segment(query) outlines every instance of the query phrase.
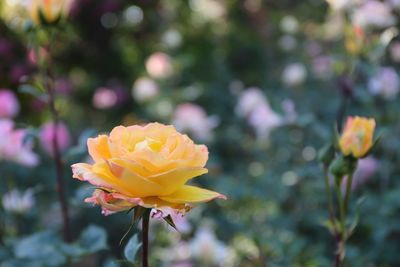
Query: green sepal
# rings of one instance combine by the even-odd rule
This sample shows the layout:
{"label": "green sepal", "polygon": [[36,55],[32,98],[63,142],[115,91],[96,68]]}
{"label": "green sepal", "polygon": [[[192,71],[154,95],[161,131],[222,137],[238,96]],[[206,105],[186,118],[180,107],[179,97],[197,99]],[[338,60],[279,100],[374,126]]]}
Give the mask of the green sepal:
{"label": "green sepal", "polygon": [[347,156],[339,155],[333,161],[330,166],[330,170],[332,174],[336,177],[342,177],[350,174],[354,172],[357,166],[357,159],[351,156]]}
{"label": "green sepal", "polygon": [[171,216],[169,215],[163,218],[165,222],[166,221],[172,228],[174,228],[178,233],[179,231],[176,226]]}

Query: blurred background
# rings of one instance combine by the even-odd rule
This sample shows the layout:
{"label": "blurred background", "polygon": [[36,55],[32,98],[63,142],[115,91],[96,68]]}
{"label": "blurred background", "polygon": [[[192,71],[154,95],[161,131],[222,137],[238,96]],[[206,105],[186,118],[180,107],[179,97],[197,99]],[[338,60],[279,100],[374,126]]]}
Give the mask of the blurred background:
{"label": "blurred background", "polygon": [[64,18],[57,25],[58,37],[50,40],[56,103],[62,125],[57,129],[65,170],[65,179],[74,243],[62,243],[60,210],[55,187],[55,172],[51,142],[54,129],[46,95],[36,90],[40,61],[50,55],[49,47],[34,47],[32,41],[48,38],[39,31],[32,32],[27,0],[0,0],[0,267],[95,266],[108,267],[129,266],[122,261],[126,242],[138,230],[135,226],[120,245],[121,239],[131,223],[131,214],[101,215],[100,209],[82,202],[92,191],[91,187],[72,178],[70,164],[87,160],[86,138],[110,131],[116,125],[129,125],[155,121],[170,124],[209,148],[208,173],[193,182],[227,195],[229,199],[201,205],[183,218],[175,218],[179,232],[153,219],[151,234],[151,266],[197,267],[232,266],[306,267],[331,266],[335,243],[324,224],[328,217],[327,204],[321,167],[316,158],[319,149],[332,140],[335,123],[348,115],[373,116],[384,136],[373,155],[360,161],[354,180],[351,214],[358,226],[348,245],[346,267],[400,267],[400,199],[399,162],[400,150],[399,91],[400,41],[397,27],[400,23],[400,1],[396,0],[240,0],[163,0],[81,0],[71,3]]}

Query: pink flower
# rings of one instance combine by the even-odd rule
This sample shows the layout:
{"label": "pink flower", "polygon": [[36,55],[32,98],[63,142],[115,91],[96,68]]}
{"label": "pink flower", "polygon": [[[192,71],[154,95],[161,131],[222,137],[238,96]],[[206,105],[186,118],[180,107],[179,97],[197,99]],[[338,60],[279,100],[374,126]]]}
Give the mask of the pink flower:
{"label": "pink flower", "polygon": [[118,98],[116,92],[112,89],[105,87],[101,87],[97,89],[93,97],[93,106],[99,109],[107,109],[111,108],[117,104]]}
{"label": "pink flower", "polygon": [[394,68],[390,67],[381,67],[378,71],[368,82],[368,88],[371,94],[375,95],[379,95],[386,99],[391,100],[395,98],[399,92],[400,88],[400,79]]}
{"label": "pink flower", "polygon": [[149,78],[145,77],[139,77],[135,82],[132,89],[132,94],[135,100],[141,103],[144,102],[149,101],[153,99],[158,95],[160,90],[159,87],[155,81]]}
{"label": "pink flower", "polygon": [[390,45],[390,55],[393,61],[397,62],[396,63],[400,62],[400,42],[398,41],[394,42]]}
{"label": "pink flower", "polygon": [[179,131],[187,132],[191,134],[200,141],[206,141],[212,138],[212,131],[218,124],[218,118],[214,116],[208,117],[206,113],[203,108],[195,104],[189,103],[178,105],[174,113],[172,123],[177,129]]}
{"label": "pink flower", "polygon": [[[352,187],[352,191],[358,188],[364,184],[368,182],[369,179],[375,174],[377,170],[379,165],[379,161],[372,157],[365,157],[367,158],[359,159],[357,167],[353,175]],[[344,180],[343,178],[342,186],[342,190],[345,190],[346,185],[347,181],[347,177],[346,176]]]}
{"label": "pink flower", "polygon": [[266,103],[257,107],[251,114],[249,118],[249,123],[255,130],[258,138],[267,138],[272,130],[282,125],[283,123],[283,118],[279,114],[272,110],[268,103]]}
{"label": "pink flower", "polygon": [[14,129],[14,124],[12,120],[6,119],[0,119],[0,160],[4,160],[16,162],[16,163],[31,167],[32,166],[36,166],[38,163],[38,158],[36,154],[32,152],[32,143],[28,141],[24,140],[26,134],[24,130],[20,129]]}
{"label": "pink flower", "polygon": [[20,106],[15,94],[11,91],[7,89],[0,89],[0,118],[12,118],[16,116],[19,112],[20,108]]}
{"label": "pink flower", "polygon": [[375,0],[369,0],[364,2],[361,6],[355,9],[352,19],[354,25],[360,26],[364,28],[376,28],[380,29],[388,27],[394,25],[396,22],[396,17],[392,14],[391,7],[387,3]]}
{"label": "pink flower", "polygon": [[151,55],[147,60],[145,66],[146,64],[146,69],[149,74],[155,78],[166,78],[173,74],[173,70],[171,60],[171,59],[167,54],[160,52],[156,52]]}
{"label": "pink flower", "polygon": [[51,155],[53,154],[53,141],[55,136],[54,132],[56,128],[57,128],[56,134],[57,134],[58,141],[58,145],[61,151],[64,150],[69,147],[70,143],[70,135],[68,130],[64,123],[58,123],[58,126],[56,127],[53,122],[48,122],[43,125],[41,129],[40,135],[40,139],[41,145],[44,151]]}

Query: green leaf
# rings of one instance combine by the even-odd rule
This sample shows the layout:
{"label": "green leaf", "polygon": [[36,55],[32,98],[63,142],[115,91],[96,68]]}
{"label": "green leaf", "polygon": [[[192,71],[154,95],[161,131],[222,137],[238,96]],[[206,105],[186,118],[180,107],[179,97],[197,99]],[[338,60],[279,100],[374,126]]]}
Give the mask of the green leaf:
{"label": "green leaf", "polygon": [[29,94],[35,97],[40,98],[42,99],[46,97],[46,93],[45,95],[41,90],[34,86],[28,84],[24,84],[20,86],[19,85],[18,91],[21,93]]}
{"label": "green leaf", "polygon": [[47,266],[61,266],[66,262],[66,258],[60,250],[56,249],[61,246],[62,242],[58,236],[54,232],[50,231],[43,231],[24,238],[20,240],[15,244],[14,249],[15,258],[24,259],[28,261],[35,260],[41,262]]}
{"label": "green leaf", "polygon": [[85,229],[82,233],[77,242],[77,244],[89,253],[93,253],[107,248],[107,235],[104,229],[98,226],[92,225],[91,225]]}
{"label": "green leaf", "polygon": [[137,253],[141,246],[141,244],[138,239],[137,234],[134,234],[130,239],[124,249],[124,256],[129,262],[133,263],[135,262],[134,260]]}

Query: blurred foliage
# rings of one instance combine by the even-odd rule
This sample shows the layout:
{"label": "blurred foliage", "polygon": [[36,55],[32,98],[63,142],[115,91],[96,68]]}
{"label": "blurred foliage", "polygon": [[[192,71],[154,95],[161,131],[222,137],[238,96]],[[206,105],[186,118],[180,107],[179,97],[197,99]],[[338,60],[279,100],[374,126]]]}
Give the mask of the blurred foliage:
{"label": "blurred foliage", "polygon": [[[234,265],[213,263],[217,266],[268,266],[272,267],[299,266],[330,266],[333,258],[334,242],[323,224],[328,215],[321,167],[316,160],[316,151],[332,139],[335,122],[342,112],[374,117],[380,130],[384,131],[381,142],[373,154],[379,163],[373,175],[353,192],[353,213],[356,199],[363,197],[358,227],[348,243],[346,266],[359,267],[400,267],[400,201],[399,163],[400,143],[399,100],[397,96],[388,100],[368,92],[368,81],[380,66],[391,66],[398,70],[400,64],[390,57],[387,43],[383,46],[373,43],[364,54],[352,55],[345,48],[343,35],[330,39],[325,39],[323,26],[331,11],[323,0],[293,1],[221,1],[207,0],[203,7],[200,0],[131,1],[119,0],[82,0],[77,2],[56,38],[51,43],[55,76],[67,80],[73,88],[67,94],[59,93],[56,103],[62,120],[70,130],[74,144],[62,154],[75,243],[65,244],[60,235],[61,218],[55,187],[55,172],[51,156],[41,149],[35,131],[50,118],[50,114],[39,94],[27,85],[37,80],[38,69],[27,56],[32,40],[23,27],[17,27],[4,18],[0,20],[0,87],[10,89],[17,93],[22,108],[15,120],[19,127],[32,127],[31,136],[36,143],[35,150],[40,156],[40,165],[34,168],[21,167],[6,161],[1,163],[0,192],[2,196],[14,188],[35,188],[35,205],[21,215],[0,208],[0,267],[79,266],[124,266],[123,256],[131,263],[139,245],[135,236],[119,245],[119,241],[129,227],[131,214],[121,214],[104,217],[98,207],[93,208],[83,202],[93,189],[71,178],[70,164],[86,160],[86,138],[109,131],[115,126],[154,121],[173,123],[174,111],[179,104],[190,102],[201,106],[205,112],[218,118],[218,126],[213,129],[212,138],[203,141],[210,149],[209,174],[194,181],[227,195],[230,199],[201,205],[186,216],[193,229],[176,237],[177,233],[157,224],[152,229],[151,251],[167,250],[178,238],[190,242],[203,224],[210,224],[218,239],[235,253]],[[268,136],[260,138],[254,128],[235,111],[241,92],[249,87],[260,87],[271,107],[282,117],[285,113],[284,100],[293,102],[297,118],[274,129]],[[132,97],[133,84],[139,77],[150,77],[146,61],[154,52],[163,52],[170,56],[173,72],[166,78],[151,77],[159,87],[160,93],[150,101],[142,102]],[[300,84],[291,87],[281,78],[286,65],[301,61],[308,74]],[[97,88],[110,88],[117,100],[112,106],[103,109],[93,103]],[[314,55],[309,51],[315,44],[319,55],[328,56],[332,63],[321,78],[313,70]],[[288,35],[282,27],[282,19],[293,16],[298,24],[298,29]],[[178,266],[152,253],[151,266]],[[285,48],[284,36],[289,36],[294,43],[292,49]],[[214,266],[194,259],[193,266]],[[215,2],[222,11],[218,13],[210,2]],[[352,80],[348,87],[342,82],[346,77]],[[372,52],[379,47],[378,61]],[[370,36],[380,36],[380,30]]]}

